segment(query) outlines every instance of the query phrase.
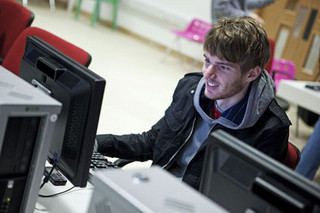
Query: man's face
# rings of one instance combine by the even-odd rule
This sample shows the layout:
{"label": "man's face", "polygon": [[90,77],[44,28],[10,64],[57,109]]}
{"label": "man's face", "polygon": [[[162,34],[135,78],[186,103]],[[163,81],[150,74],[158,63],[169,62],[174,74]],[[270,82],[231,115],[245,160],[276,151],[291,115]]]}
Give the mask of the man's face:
{"label": "man's face", "polygon": [[216,56],[211,56],[208,52],[204,52],[205,61],[203,67],[203,72],[205,80],[205,96],[210,99],[214,100],[218,100],[219,106],[226,109],[241,100],[244,96],[247,90],[249,82],[246,79],[247,74],[243,75],[241,73],[240,66],[237,64],[229,62],[225,60],[220,59]]}

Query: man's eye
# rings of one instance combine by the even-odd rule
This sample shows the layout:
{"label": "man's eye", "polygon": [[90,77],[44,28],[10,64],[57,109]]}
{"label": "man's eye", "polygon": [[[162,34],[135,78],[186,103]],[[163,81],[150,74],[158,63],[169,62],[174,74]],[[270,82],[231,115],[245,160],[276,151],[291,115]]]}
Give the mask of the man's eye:
{"label": "man's eye", "polygon": [[224,71],[231,69],[227,66],[223,65],[219,65],[219,69],[221,70],[225,70]]}
{"label": "man's eye", "polygon": [[210,63],[209,59],[205,58],[204,60],[206,64],[209,64]]}

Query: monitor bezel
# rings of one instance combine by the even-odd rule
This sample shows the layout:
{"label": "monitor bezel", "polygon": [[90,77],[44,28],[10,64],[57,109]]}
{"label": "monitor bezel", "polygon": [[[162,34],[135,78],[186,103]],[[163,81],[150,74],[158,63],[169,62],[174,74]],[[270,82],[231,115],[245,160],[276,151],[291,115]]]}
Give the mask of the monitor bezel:
{"label": "monitor bezel", "polygon": [[[287,192],[293,191],[298,193],[302,200],[307,199],[311,199],[310,203],[320,203],[320,188],[314,183],[296,173],[281,163],[275,160],[251,146],[238,139],[226,132],[220,129],[211,133],[206,141],[207,145],[201,177],[199,191],[217,203],[231,211],[236,209],[241,210],[237,205],[241,206],[246,202],[251,204],[249,200],[241,201],[242,197],[238,196],[238,200],[228,202],[228,197],[222,198],[220,191],[223,190],[221,183],[230,183],[226,189],[227,190],[233,189],[230,187],[237,187],[245,193],[249,193],[253,196],[259,196],[262,194],[257,195],[257,188],[264,187],[268,188],[267,183],[274,183],[279,186],[279,182],[283,181],[283,188],[281,190],[282,184],[280,182],[280,188],[273,190],[278,190],[278,193],[282,193],[286,197],[282,199],[289,199],[292,194],[287,197]],[[240,189],[240,186],[233,181],[222,175],[219,166],[221,166],[221,162],[219,162],[219,152],[221,150],[233,156],[236,156],[238,160],[244,162],[254,169],[259,168],[257,175],[251,187]],[[262,197],[257,197],[267,202],[272,202]],[[229,191],[228,195],[232,198],[233,194]],[[252,204],[252,206],[246,206],[249,208],[260,204]],[[278,207],[270,207],[270,209],[275,209]]]}

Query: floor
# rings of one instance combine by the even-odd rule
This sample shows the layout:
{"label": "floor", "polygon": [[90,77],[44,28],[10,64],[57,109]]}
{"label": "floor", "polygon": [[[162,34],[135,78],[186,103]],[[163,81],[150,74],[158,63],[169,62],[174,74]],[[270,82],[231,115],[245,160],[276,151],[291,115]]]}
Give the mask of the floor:
{"label": "floor", "polygon": [[[114,134],[137,133],[147,130],[161,117],[171,101],[171,96],[178,81],[185,73],[201,71],[201,65],[194,66],[192,61],[182,59],[174,55],[169,55],[163,62],[164,52],[164,48],[152,42],[130,35],[122,30],[115,31],[104,24],[97,23],[95,27],[90,27],[90,17],[85,14],[80,15],[79,20],[75,20],[72,13],[66,11],[66,5],[60,4],[56,4],[56,11],[50,11],[49,3],[41,0],[31,0],[28,4],[28,8],[35,13],[35,19],[32,25],[45,29],[66,40],[84,49],[92,55],[92,61],[89,68],[93,71],[105,78],[107,82],[99,124],[98,133],[110,133]],[[290,135],[290,141],[296,145],[301,150],[314,129],[307,126],[300,119],[299,126],[299,133],[296,137],[296,106],[292,105],[287,113],[292,123]],[[320,173],[319,171],[316,180],[320,180]]]}

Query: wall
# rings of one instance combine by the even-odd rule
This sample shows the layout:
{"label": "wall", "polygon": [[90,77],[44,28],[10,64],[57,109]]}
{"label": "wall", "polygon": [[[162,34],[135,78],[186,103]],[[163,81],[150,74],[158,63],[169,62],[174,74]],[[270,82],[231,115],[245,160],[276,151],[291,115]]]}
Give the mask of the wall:
{"label": "wall", "polygon": [[[118,26],[165,46],[171,46],[175,37],[174,34],[169,31],[172,29],[184,29],[193,18],[199,18],[204,20],[210,22],[210,16],[211,0],[120,0],[118,8]],[[178,51],[185,55],[193,58],[202,59],[202,45],[180,39],[180,47]],[[108,3],[102,3],[100,6],[100,19],[108,20],[111,21],[112,17],[112,6]],[[83,0],[81,7],[81,10],[92,13],[94,5],[94,1],[90,0]]]}

